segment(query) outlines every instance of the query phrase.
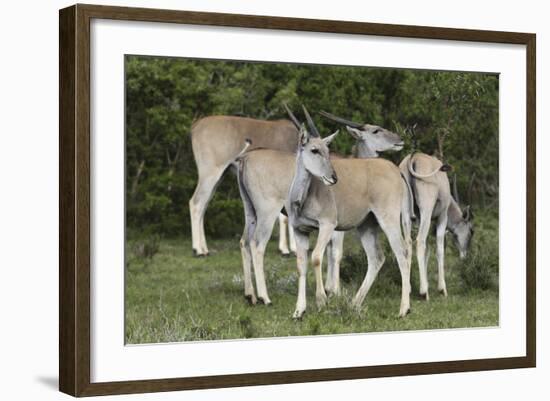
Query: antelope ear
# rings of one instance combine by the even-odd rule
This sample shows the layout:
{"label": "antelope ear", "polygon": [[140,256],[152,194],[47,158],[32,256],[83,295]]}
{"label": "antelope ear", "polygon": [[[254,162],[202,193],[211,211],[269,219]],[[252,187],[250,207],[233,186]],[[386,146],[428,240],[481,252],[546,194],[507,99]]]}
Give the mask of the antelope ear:
{"label": "antelope ear", "polygon": [[300,127],[300,142],[302,146],[304,146],[309,142],[310,136],[308,131],[305,127],[303,123]]}
{"label": "antelope ear", "polygon": [[332,134],[327,137],[323,138],[323,142],[324,142],[326,146],[329,146],[330,144],[339,132],[339,129]]}
{"label": "antelope ear", "polygon": [[346,129],[347,131],[354,139],[359,140],[361,139],[361,135],[359,134],[359,130],[349,126],[346,126]]}
{"label": "antelope ear", "polygon": [[463,219],[467,221],[469,221],[473,216],[471,212],[471,208],[470,205],[468,205],[464,208],[463,213]]}

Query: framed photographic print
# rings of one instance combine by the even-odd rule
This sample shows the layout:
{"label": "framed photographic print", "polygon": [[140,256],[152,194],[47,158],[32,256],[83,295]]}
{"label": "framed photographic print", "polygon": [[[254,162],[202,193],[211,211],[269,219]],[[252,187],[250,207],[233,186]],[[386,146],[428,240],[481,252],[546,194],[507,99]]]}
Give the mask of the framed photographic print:
{"label": "framed photographic print", "polygon": [[535,34],[85,5],[76,5],[60,11],[60,391],[76,396],[147,392],[532,367],[536,362],[535,265]]}

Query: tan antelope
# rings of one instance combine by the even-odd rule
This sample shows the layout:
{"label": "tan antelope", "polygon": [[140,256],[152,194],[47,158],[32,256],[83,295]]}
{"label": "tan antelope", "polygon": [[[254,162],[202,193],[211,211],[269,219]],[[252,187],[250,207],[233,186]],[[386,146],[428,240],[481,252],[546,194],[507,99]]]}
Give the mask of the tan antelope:
{"label": "tan antelope", "polygon": [[438,264],[438,290],[447,297],[444,266],[445,234],[448,228],[455,238],[459,251],[461,260],[466,257],[471,238],[473,234],[472,216],[469,205],[462,211],[457,201],[451,195],[450,185],[446,172],[451,168],[434,157],[421,153],[414,153],[407,156],[400,164],[400,170],[409,182],[414,194],[414,198],[420,214],[419,228],[416,240],[417,244],[417,256],[420,280],[420,294],[429,300],[427,270],[428,266],[426,242],[429,232],[431,221],[436,219],[436,252]]}
{"label": "tan antelope", "polygon": [[192,247],[196,256],[208,256],[208,250],[204,230],[204,216],[208,205],[224,173],[233,163],[241,150],[246,138],[252,142],[251,149],[260,147],[295,153],[298,142],[298,131],[289,120],[265,121],[242,117],[220,116],[210,116],[199,120],[192,126],[191,133],[192,148],[198,172],[198,182],[194,193],[189,202],[192,231]]}
{"label": "tan antelope", "polygon": [[[329,159],[328,145],[337,133],[322,140],[308,113],[304,110],[312,134],[302,126],[300,145],[296,155],[266,149],[249,152],[240,158],[238,166],[239,187],[245,208],[245,231],[241,240],[245,286],[245,293],[251,300],[255,300],[250,267],[254,268],[258,298],[269,304],[263,269],[263,255],[274,222],[283,203],[296,236],[299,287],[297,303],[293,318],[301,318],[306,309],[306,276],[308,261],[308,232],[318,228],[319,234],[312,256],[316,280],[316,298],[318,307],[322,307],[326,301],[321,270],[323,254],[334,230],[345,231],[357,228],[368,259],[368,269],[364,280],[353,302],[355,307],[359,308],[368,292],[383,262],[383,255],[376,245],[380,226],[384,231],[397,258],[402,278],[402,294],[399,316],[405,316],[410,308],[410,221],[407,188],[397,167],[390,162],[380,159]],[[297,127],[298,121],[291,115]],[[340,178],[337,185],[336,172]],[[375,218],[379,225],[372,223]]]}
{"label": "tan antelope", "polygon": [[[375,158],[379,156],[379,153],[389,151],[398,151],[402,149],[404,145],[402,138],[397,134],[376,125],[355,122],[341,118],[327,112],[321,111],[321,115],[335,122],[345,125],[347,130],[356,141],[354,148],[354,157],[361,158]],[[340,291],[339,280],[339,272],[340,264],[343,254],[343,244],[345,232],[335,231],[327,246],[327,274],[325,284],[325,289],[329,294],[338,295]],[[295,242],[293,248],[293,231],[291,227],[285,227],[288,223],[288,219],[285,215],[280,215],[279,222],[281,234],[279,238],[279,249],[284,249],[286,247],[286,232],[290,233],[287,241],[291,244],[290,249],[295,252]],[[331,154],[331,158],[335,158],[335,155]]]}
{"label": "tan antelope", "polygon": [[[349,127],[348,131],[356,140],[356,146],[361,157],[366,158],[378,156],[379,152],[394,150],[401,150],[403,142],[400,136],[383,128],[367,124],[359,124],[347,122],[354,127]],[[343,252],[344,232],[335,231],[327,247],[328,270],[327,274],[326,289],[329,294],[337,295],[339,291],[339,267]],[[264,183],[258,190],[266,189],[272,192],[264,194],[264,198],[271,196],[277,191],[276,201],[263,206],[260,220],[269,228],[269,236],[271,235],[272,229],[277,211],[284,207],[284,203],[289,187],[284,185],[274,188]],[[245,297],[252,303],[256,303],[257,299],[251,281],[248,275],[252,259],[249,243],[245,246],[241,243],[245,275]],[[256,273],[258,297],[260,301],[267,304],[271,303],[263,279],[263,251],[255,264],[258,268],[258,273]],[[293,229],[281,223],[281,216],[285,217],[284,222],[288,221],[287,216],[279,214],[280,235],[279,240],[279,250],[287,244],[281,245],[286,239],[283,235],[288,229],[289,234],[293,234]],[[266,166],[265,171],[271,174],[277,170],[276,166]],[[292,114],[285,104],[286,113]],[[268,181],[274,178],[265,177]],[[245,223],[245,238],[247,229]],[[374,220],[372,224],[377,224]],[[337,120],[341,122],[345,120]]]}
{"label": "tan antelope", "polygon": [[[379,153],[387,151],[398,151],[402,149],[404,145],[402,138],[397,134],[376,125],[363,123],[359,123],[339,117],[324,111],[320,111],[321,115],[337,123],[345,125],[346,129],[356,141],[354,148],[354,157],[363,159],[379,157]],[[325,284],[325,290],[330,294],[338,295],[340,291],[340,285],[339,275],[340,265],[343,254],[343,244],[345,232],[335,231],[327,247],[327,276]],[[412,203],[412,194],[409,187],[409,195]],[[413,211],[413,205],[411,204],[410,210]]]}

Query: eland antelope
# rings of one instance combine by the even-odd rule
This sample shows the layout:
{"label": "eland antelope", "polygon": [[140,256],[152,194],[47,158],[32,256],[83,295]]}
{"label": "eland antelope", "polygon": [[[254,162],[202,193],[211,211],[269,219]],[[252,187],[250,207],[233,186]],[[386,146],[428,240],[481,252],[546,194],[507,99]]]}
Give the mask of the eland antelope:
{"label": "eland antelope", "polygon": [[[327,112],[321,111],[321,115],[333,121],[345,125],[348,132],[356,141],[354,155],[354,157],[366,159],[367,158],[377,158],[381,152],[392,151],[398,151],[402,149],[404,145],[402,138],[397,134],[376,125],[364,123],[359,123],[341,118]],[[329,294],[338,295],[340,291],[339,280],[339,268],[343,253],[344,232],[335,231],[327,246],[327,273],[325,285],[325,289]],[[284,225],[288,223],[288,218],[283,215],[278,218],[282,234],[279,238],[279,249],[283,249],[285,246],[287,228]],[[288,226],[289,240],[291,250],[295,251],[295,242],[293,245],[293,230]],[[331,158],[335,158],[335,155],[331,154]]]}
{"label": "eland antelope", "polygon": [[[345,126],[347,131],[356,141],[354,153],[354,157],[363,159],[379,157],[379,153],[389,151],[400,151],[404,145],[402,138],[397,134],[376,125],[356,122],[339,117],[321,110],[320,115]],[[339,272],[340,264],[343,254],[343,244],[345,233],[343,232],[335,231],[327,247],[327,276],[325,284],[326,291],[330,294],[338,295],[340,291],[339,280]],[[413,213],[413,205],[409,208]],[[412,194],[409,193],[412,202]]]}
{"label": "eland antelope", "polygon": [[[378,153],[386,151],[397,151],[402,149],[404,143],[400,136],[381,127],[368,124],[359,124],[345,120],[324,112],[322,114],[340,123],[346,123],[348,131],[356,141],[357,157],[362,158],[371,158],[378,157]],[[344,232],[335,231],[327,247],[328,270],[325,287],[329,294],[337,295],[339,291],[339,268],[343,252]],[[286,247],[286,232],[289,232],[289,242],[293,243],[293,229],[285,225],[288,221],[287,216],[281,213],[279,219],[280,234],[279,239],[279,249]],[[284,206],[284,201],[288,188],[283,185],[277,188],[279,202],[273,202],[273,208],[268,211],[266,206],[261,216],[273,216],[277,210]],[[267,304],[271,303],[261,279],[263,268],[259,268],[258,274],[260,279],[257,287],[260,301]],[[256,303],[257,300],[250,280],[245,276],[245,282],[250,283],[245,288],[245,297],[252,303]],[[243,256],[243,266],[249,266],[252,262],[252,258],[249,244],[245,248],[241,243]],[[262,218],[266,223],[268,227],[272,227],[274,223],[268,218]],[[255,266],[263,265],[263,256],[261,256]],[[373,224],[377,224],[373,218],[367,220]],[[284,104],[286,111],[291,115],[290,109]],[[271,172],[276,171],[278,166],[274,166]],[[250,270],[250,268],[245,268],[245,274]],[[246,237],[246,228],[243,237]],[[272,228],[269,232],[271,236]]]}
{"label": "eland antelope", "polygon": [[402,173],[410,184],[420,216],[419,228],[416,240],[417,244],[417,256],[420,280],[420,295],[429,300],[427,270],[428,266],[426,242],[432,220],[436,220],[436,252],[438,264],[438,290],[447,297],[444,266],[444,241],[446,230],[450,230],[456,240],[461,260],[466,257],[471,238],[473,234],[472,216],[469,205],[462,210],[457,201],[451,195],[450,186],[446,171],[450,170],[449,166],[444,164],[436,158],[422,153],[414,153],[405,157],[399,167]]}
{"label": "eland antelope", "polygon": [[215,190],[225,171],[232,165],[242,148],[242,144],[248,139],[252,142],[250,149],[261,147],[295,153],[298,143],[298,132],[294,125],[288,120],[267,121],[241,117],[221,116],[209,116],[201,119],[194,123],[191,130],[192,148],[198,172],[198,182],[194,193],[189,202],[189,206],[192,230],[192,247],[196,256],[208,256],[208,250],[204,230],[204,215]]}
{"label": "eland antelope", "polygon": [[[245,294],[252,302],[256,302],[251,277],[251,264],[254,269],[258,298],[265,303],[269,303],[263,268],[263,256],[275,219],[284,204],[296,237],[299,284],[298,298],[294,318],[301,318],[306,309],[305,284],[308,259],[308,232],[318,228],[319,234],[312,256],[317,285],[316,298],[319,308],[326,303],[326,295],[322,280],[321,266],[323,254],[334,230],[345,231],[357,228],[368,259],[368,269],[364,280],[353,302],[355,307],[359,308],[373,283],[385,258],[376,245],[380,227],[384,231],[397,258],[402,278],[402,296],[399,316],[405,316],[410,308],[410,222],[408,189],[396,165],[382,159],[329,159],[328,145],[337,133],[322,140],[308,113],[304,110],[312,134],[301,125],[300,132],[300,145],[296,154],[264,149],[247,152],[238,161],[238,179],[245,210],[245,229],[241,242],[245,283]],[[292,114],[294,124],[300,126]],[[379,225],[371,223],[375,218]],[[340,177],[337,184],[336,173]]]}

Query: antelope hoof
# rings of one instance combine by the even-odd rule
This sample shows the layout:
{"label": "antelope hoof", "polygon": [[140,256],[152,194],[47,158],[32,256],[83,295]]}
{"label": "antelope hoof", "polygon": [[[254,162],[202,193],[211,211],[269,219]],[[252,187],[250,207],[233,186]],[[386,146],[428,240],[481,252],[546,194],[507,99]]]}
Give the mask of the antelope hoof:
{"label": "antelope hoof", "polygon": [[327,305],[327,295],[323,292],[316,295],[316,302],[318,309],[320,309]]}
{"label": "antelope hoof", "polygon": [[245,298],[250,306],[251,306],[255,305],[257,301],[256,298],[254,294],[245,294]]}
{"label": "antelope hoof", "polygon": [[302,320],[305,313],[305,310],[298,310],[297,308],[293,314],[292,318],[295,320]]}
{"label": "antelope hoof", "polygon": [[354,300],[351,305],[353,310],[357,313],[361,312],[362,307],[361,303],[358,302]]}
{"label": "antelope hoof", "polygon": [[290,252],[282,252],[281,250],[281,256],[287,258],[291,257],[290,256]]}
{"label": "antelope hoof", "polygon": [[399,318],[403,318],[407,316],[411,311],[411,308],[409,307],[404,311],[400,311],[399,316]]}
{"label": "antelope hoof", "polygon": [[267,298],[259,297],[258,300],[258,302],[267,306],[272,306],[272,302]]}
{"label": "antelope hoof", "polygon": [[442,288],[444,289],[439,289],[439,293],[445,297],[447,297],[448,296],[446,288]]}
{"label": "antelope hoof", "polygon": [[427,292],[425,293],[420,293],[420,297],[422,300],[429,301],[429,293]]}
{"label": "antelope hoof", "polygon": [[193,252],[194,256],[198,258],[200,258],[208,256],[208,252],[206,253],[198,253],[194,248]]}

